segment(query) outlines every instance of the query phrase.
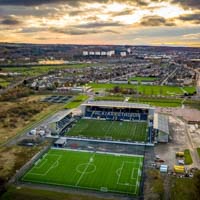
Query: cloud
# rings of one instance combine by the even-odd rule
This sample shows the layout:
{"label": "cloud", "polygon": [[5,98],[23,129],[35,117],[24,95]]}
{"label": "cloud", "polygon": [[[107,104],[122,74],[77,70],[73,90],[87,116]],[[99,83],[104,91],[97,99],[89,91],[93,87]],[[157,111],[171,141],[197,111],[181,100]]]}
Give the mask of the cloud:
{"label": "cloud", "polygon": [[0,5],[0,16],[6,16],[10,15],[21,16],[39,16],[37,17],[48,16],[49,14],[53,14],[57,12],[55,9],[56,9],[56,7],[50,6],[40,6],[40,9],[36,9],[36,7],[27,7],[13,6],[6,6]]}
{"label": "cloud", "polygon": [[50,31],[53,32],[65,34],[70,35],[86,35],[91,34],[106,33],[115,33],[113,34],[119,33],[113,30],[109,30],[109,29],[104,30],[88,29],[84,29],[71,27],[67,27],[65,28],[50,28]]}
{"label": "cloud", "polygon": [[[84,6],[80,8],[72,8],[71,11],[68,7],[67,12],[68,15],[73,17],[76,16],[84,16],[89,14],[90,13],[98,12],[101,10],[98,8],[88,8]],[[92,16],[95,17],[97,16]]]}
{"label": "cloud", "polygon": [[4,5],[11,6],[9,5],[22,6],[33,6],[45,4],[56,3],[56,2],[58,3],[66,1],[64,0],[0,0],[0,5]]}
{"label": "cloud", "polygon": [[24,28],[23,28],[18,32],[23,33],[30,33],[41,32],[47,30],[46,28],[34,27],[26,27]]}
{"label": "cloud", "polygon": [[182,6],[183,8],[188,9],[189,8],[196,9],[200,8],[200,1],[198,0],[172,0],[171,2],[175,4],[178,4]]}
{"label": "cloud", "polygon": [[123,24],[116,22],[93,22],[91,23],[81,24],[74,27],[79,28],[90,28],[88,29],[93,28],[97,28],[112,27],[117,27],[124,26]]}
{"label": "cloud", "polygon": [[186,34],[182,36],[184,39],[195,40],[200,40],[200,33],[195,33],[197,34]]}
{"label": "cloud", "polygon": [[[200,38],[196,34],[200,32],[200,11],[198,11],[200,0],[116,0],[0,0],[0,33],[6,35],[8,41],[38,42],[42,41],[42,38],[51,38],[51,41],[46,40],[45,43],[54,42],[66,42],[85,43],[94,41],[120,44],[118,43],[152,43],[153,41],[164,42],[171,40],[180,40],[188,42],[190,38]],[[197,39],[192,41],[197,42]]]}
{"label": "cloud", "polygon": [[125,3],[140,6],[146,6],[150,3],[149,2],[148,0],[0,0],[0,5],[7,5],[24,6],[36,6],[46,4],[53,4],[64,3],[72,6],[76,6],[82,3],[107,3],[112,2]]}
{"label": "cloud", "polygon": [[5,25],[19,25],[23,23],[17,19],[16,19],[12,17],[6,17],[0,21],[0,24]]}
{"label": "cloud", "polygon": [[157,15],[152,15],[154,16],[146,16],[142,18],[139,24],[143,26],[174,26],[175,24],[172,19],[169,20]]}
{"label": "cloud", "polygon": [[92,34],[107,33],[111,33],[115,34],[119,33],[118,31],[114,30],[113,31],[113,27],[117,27],[124,26],[124,25],[117,22],[91,22],[93,23],[88,23],[71,26],[66,27],[62,28],[51,27],[49,30],[52,32],[63,33],[63,34],[72,35],[85,35]]}
{"label": "cloud", "polygon": [[118,12],[114,12],[110,13],[112,17],[120,16],[129,15],[130,15],[134,13],[133,9],[128,9]]}
{"label": "cloud", "polygon": [[196,13],[190,14],[185,14],[178,17],[179,20],[192,22],[192,23],[196,24],[200,24],[200,12]]}

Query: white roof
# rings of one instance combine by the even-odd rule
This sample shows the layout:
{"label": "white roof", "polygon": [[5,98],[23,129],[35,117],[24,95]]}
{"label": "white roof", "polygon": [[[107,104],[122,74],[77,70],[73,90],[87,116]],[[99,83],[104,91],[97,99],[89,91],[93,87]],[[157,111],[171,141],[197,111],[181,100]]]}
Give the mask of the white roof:
{"label": "white roof", "polygon": [[61,120],[66,116],[72,112],[69,110],[63,110],[61,111],[60,111],[51,117],[48,123],[50,123],[57,122]]}
{"label": "white roof", "polygon": [[155,113],[154,116],[154,123],[153,125],[154,129],[157,129],[165,133],[169,134],[169,121],[168,116],[159,114],[157,113]]}
{"label": "white roof", "polygon": [[133,108],[148,109],[154,109],[154,108],[147,104],[131,103],[127,102],[115,101],[88,101],[88,102],[81,105],[86,106],[91,106],[106,107],[112,107],[127,108]]}
{"label": "white roof", "polygon": [[62,145],[65,144],[66,140],[66,138],[60,138],[55,142],[54,143],[54,144],[58,144]]}

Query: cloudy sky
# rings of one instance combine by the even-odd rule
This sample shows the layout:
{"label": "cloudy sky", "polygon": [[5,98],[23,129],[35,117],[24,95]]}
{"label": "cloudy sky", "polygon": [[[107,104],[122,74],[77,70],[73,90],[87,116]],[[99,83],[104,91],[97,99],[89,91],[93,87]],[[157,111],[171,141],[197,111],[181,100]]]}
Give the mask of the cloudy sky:
{"label": "cloudy sky", "polygon": [[0,42],[17,42],[40,43],[79,44],[121,44],[144,45],[163,45],[186,46],[200,46],[200,0],[112,0],[0,0]]}

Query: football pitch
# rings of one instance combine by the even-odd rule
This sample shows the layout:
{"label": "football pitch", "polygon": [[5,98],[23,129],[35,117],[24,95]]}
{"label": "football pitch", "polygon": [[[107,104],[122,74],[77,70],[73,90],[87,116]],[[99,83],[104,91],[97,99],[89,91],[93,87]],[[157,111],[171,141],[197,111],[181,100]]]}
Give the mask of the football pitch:
{"label": "football pitch", "polygon": [[66,135],[71,136],[81,136],[93,138],[100,138],[102,139],[111,138],[115,140],[121,140],[142,141],[146,142],[148,137],[147,132],[147,123],[145,122],[134,122],[120,121],[122,122],[116,121],[97,120],[93,119],[82,119],[78,121],[76,125],[69,130],[66,134]]}
{"label": "football pitch", "polygon": [[41,159],[37,161],[33,167],[22,177],[22,181],[25,181],[42,184],[55,185],[66,187],[70,187],[86,189],[100,191],[104,192],[119,193],[133,195],[138,195],[139,191],[141,178],[143,162],[143,156],[136,156],[105,153],[89,152],[74,151],[70,150],[66,150],[51,149],[48,153],[44,155]]}

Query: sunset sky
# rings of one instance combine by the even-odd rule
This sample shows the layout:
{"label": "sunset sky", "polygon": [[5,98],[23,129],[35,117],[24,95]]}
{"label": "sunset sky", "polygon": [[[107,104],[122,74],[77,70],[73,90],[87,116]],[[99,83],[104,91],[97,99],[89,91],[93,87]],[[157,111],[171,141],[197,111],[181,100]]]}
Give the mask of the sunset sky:
{"label": "sunset sky", "polygon": [[163,1],[157,0],[0,0],[0,42],[46,43],[69,44],[115,44],[146,45],[162,45],[185,46],[196,46],[200,47],[200,0],[167,0]]}

